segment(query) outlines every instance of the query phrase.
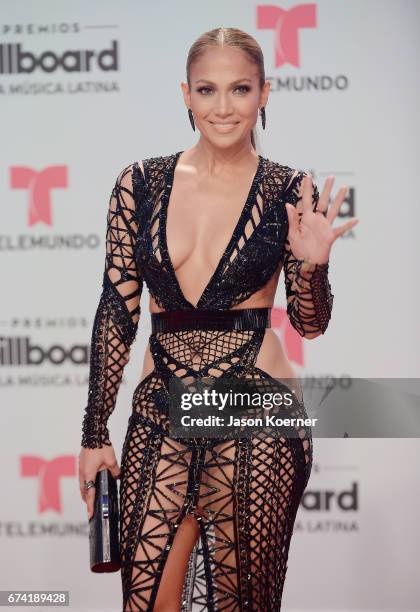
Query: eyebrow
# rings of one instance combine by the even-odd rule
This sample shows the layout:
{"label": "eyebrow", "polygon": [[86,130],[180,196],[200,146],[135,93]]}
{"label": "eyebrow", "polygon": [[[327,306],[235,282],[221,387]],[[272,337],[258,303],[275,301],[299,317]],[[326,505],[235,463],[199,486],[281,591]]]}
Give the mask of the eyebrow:
{"label": "eyebrow", "polygon": [[[238,79],[232,82],[231,85],[237,84],[237,83],[245,81],[252,82],[252,80],[248,78],[241,78],[243,79]],[[205,79],[199,79],[194,82],[197,83],[203,82],[208,83],[212,85],[216,85],[216,84],[209,80]]]}

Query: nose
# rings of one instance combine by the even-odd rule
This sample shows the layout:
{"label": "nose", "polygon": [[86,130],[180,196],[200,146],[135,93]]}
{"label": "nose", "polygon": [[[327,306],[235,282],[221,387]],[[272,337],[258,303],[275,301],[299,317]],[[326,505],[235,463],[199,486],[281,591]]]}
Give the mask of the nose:
{"label": "nose", "polygon": [[233,108],[232,103],[228,95],[229,94],[220,94],[216,100],[215,113],[219,118],[223,118],[229,116],[232,112]]}

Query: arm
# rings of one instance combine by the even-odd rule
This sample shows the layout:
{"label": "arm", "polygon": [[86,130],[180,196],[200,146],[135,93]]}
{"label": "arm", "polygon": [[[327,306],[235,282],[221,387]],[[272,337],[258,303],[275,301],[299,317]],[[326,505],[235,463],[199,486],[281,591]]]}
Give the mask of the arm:
{"label": "arm", "polygon": [[[289,241],[286,237],[283,262],[287,303],[287,314],[292,325],[300,335],[310,339],[314,338],[325,332],[328,326],[332,310],[334,296],[331,292],[331,288],[328,277],[329,262],[321,263],[311,263],[295,257],[291,249]],[[287,202],[295,206],[300,220],[303,213],[302,200],[302,180],[306,173],[296,172],[292,178],[290,194],[288,193]],[[313,183],[312,190],[312,211],[316,211],[319,198],[317,186]]]}
{"label": "arm", "polygon": [[111,445],[107,424],[108,419],[114,409],[124,369],[129,359],[130,347],[136,336],[140,314],[140,299],[144,282],[137,269],[134,253],[134,248],[138,225],[133,190],[132,165],[120,171],[110,197],[107,216],[105,270],[103,274],[102,289],[93,324],[90,352],[90,364],[88,398],[83,421],[82,447],[100,448],[104,445]]}

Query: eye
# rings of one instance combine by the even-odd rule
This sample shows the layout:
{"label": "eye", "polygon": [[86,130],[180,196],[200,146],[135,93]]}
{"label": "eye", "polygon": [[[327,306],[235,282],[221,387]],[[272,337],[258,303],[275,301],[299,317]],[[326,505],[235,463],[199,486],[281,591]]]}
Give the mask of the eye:
{"label": "eye", "polygon": [[[212,88],[204,86],[199,88],[198,87],[197,92],[202,93],[203,93],[203,90],[209,90]],[[205,95],[207,94],[202,94]]]}
{"label": "eye", "polygon": [[[249,92],[251,88],[247,85],[240,85],[235,88],[235,92],[237,90],[241,90],[241,93],[245,93]],[[204,86],[199,88],[195,90],[203,95],[207,95],[206,91],[212,91],[212,87]]]}
{"label": "eye", "polygon": [[243,90],[244,94],[245,93],[249,92],[251,88],[247,85],[241,85],[236,88],[237,89]]}

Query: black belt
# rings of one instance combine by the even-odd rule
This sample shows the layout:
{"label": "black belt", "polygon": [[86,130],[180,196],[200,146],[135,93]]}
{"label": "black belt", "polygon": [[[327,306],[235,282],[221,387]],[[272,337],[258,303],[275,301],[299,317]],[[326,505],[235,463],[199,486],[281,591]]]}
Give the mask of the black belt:
{"label": "black belt", "polygon": [[157,313],[151,313],[151,323],[152,333],[171,331],[190,330],[198,329],[209,330],[250,330],[263,329],[271,327],[271,307],[264,307],[262,308],[253,308],[226,310],[206,309],[184,310],[165,311]]}

